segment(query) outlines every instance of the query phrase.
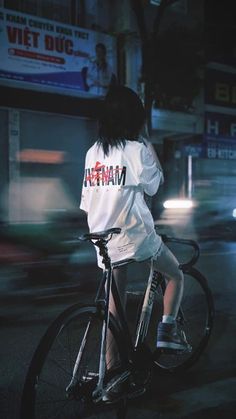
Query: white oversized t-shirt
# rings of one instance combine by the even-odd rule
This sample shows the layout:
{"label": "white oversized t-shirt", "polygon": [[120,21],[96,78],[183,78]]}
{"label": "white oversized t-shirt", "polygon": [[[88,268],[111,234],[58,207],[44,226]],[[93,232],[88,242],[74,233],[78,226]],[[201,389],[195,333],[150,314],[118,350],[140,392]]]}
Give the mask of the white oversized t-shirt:
{"label": "white oversized t-shirt", "polygon": [[[88,213],[88,224],[90,232],[97,232],[119,226],[122,230],[119,235],[114,235],[108,244],[109,255],[113,263],[127,259],[133,259],[137,261],[142,261],[154,255],[158,250],[161,244],[161,238],[155,233],[153,218],[144,199],[144,192],[152,197],[157,191],[163,174],[158,167],[151,151],[144,143],[136,141],[126,141],[125,148],[121,147],[110,148],[108,156],[104,156],[103,148],[96,143],[87,152],[85,163],[85,171],[80,208]],[[97,252],[99,266],[103,268],[100,257]]]}

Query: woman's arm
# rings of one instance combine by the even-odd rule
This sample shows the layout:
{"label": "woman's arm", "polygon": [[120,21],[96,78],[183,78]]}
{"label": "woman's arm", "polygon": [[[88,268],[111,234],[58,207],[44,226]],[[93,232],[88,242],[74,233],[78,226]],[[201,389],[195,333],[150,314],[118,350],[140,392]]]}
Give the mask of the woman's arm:
{"label": "woman's arm", "polygon": [[142,139],[144,143],[151,152],[154,159],[158,168],[161,171],[162,177],[161,181],[160,179],[160,184],[163,184],[164,180],[163,170],[157,154],[153,146],[146,138],[142,138]]}

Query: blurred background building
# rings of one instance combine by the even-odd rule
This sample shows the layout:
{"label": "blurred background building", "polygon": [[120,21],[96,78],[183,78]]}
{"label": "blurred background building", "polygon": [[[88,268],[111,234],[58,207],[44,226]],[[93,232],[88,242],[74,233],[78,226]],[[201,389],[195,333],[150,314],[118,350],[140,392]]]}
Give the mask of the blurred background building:
{"label": "blurred background building", "polygon": [[[209,348],[194,371],[164,377],[157,374],[147,398],[131,404],[134,414],[148,417],[235,418],[235,334],[236,310],[235,300],[236,188],[236,0],[0,0],[0,257],[1,385],[0,408],[2,419],[18,419],[23,380],[36,344],[47,326],[68,303],[88,304],[97,288],[98,272],[94,247],[78,241],[79,233],[87,231],[85,215],[79,208],[85,153],[97,137],[97,119],[102,107],[104,91],[99,84],[121,83],[134,89],[143,100],[147,113],[147,133],[163,164],[165,181],[154,198],[147,200],[160,232],[200,240],[201,257],[196,266],[207,278],[214,297],[216,316]],[[135,321],[134,311],[148,275],[148,266],[129,264],[128,300],[130,320]],[[181,263],[185,263],[190,255],[186,246],[173,245],[172,249]],[[198,303],[193,314],[198,318],[199,307]],[[198,291],[194,285],[191,294]]]}
{"label": "blurred background building", "polygon": [[[236,56],[235,17],[231,2],[217,5],[215,1],[193,0],[34,0],[2,0],[0,12],[0,143],[1,151],[0,178],[1,220],[13,222],[43,222],[52,213],[78,211],[85,153],[96,137],[97,120],[102,104],[102,93],[91,89],[88,82],[88,72],[91,66],[96,66],[96,44],[103,44],[105,48],[107,86],[114,81],[132,88],[140,94],[147,108],[149,137],[160,156],[164,169],[166,181],[157,197],[151,203],[154,217],[160,225],[186,225],[187,220],[195,226],[197,221],[202,220],[202,231],[220,221],[233,220],[233,212],[236,207],[236,106],[235,64]],[[176,198],[190,200],[194,207],[182,209],[163,208],[163,201]]]}

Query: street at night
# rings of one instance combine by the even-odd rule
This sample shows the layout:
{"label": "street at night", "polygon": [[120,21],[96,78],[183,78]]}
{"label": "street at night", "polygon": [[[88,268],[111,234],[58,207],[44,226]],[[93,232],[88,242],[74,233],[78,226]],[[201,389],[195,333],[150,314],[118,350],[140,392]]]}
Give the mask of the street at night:
{"label": "street at night", "polygon": [[134,419],[236,419],[236,280],[235,275],[236,239],[236,0],[97,0],[0,0],[0,415],[0,419]]}
{"label": "street at night", "polygon": [[[200,242],[201,254],[197,267],[208,279],[214,298],[216,311],[213,332],[206,350],[196,365],[184,373],[175,376],[158,372],[154,375],[151,386],[147,394],[129,403],[127,418],[135,417],[140,418],[212,418],[223,417],[227,419],[234,418],[236,406],[236,381],[235,377],[236,365],[235,350],[236,340],[234,329],[236,318],[235,294],[236,290],[234,279],[236,243],[221,240],[211,241]],[[54,317],[71,303],[77,301],[83,304],[90,301],[87,283],[85,291],[83,283],[79,283],[80,290],[77,294],[69,291],[60,294],[55,283],[55,289],[52,295],[44,289],[28,289],[28,297],[17,298],[17,292],[7,293],[8,297],[4,299],[4,290],[2,290],[1,319],[1,403],[2,419],[17,419],[19,414],[19,407],[22,388],[27,369],[34,350],[40,338]],[[142,290],[142,276],[146,271],[140,269],[140,264],[131,270],[133,281],[129,285],[129,294],[132,301],[132,292]],[[93,291],[95,286],[90,286]]]}

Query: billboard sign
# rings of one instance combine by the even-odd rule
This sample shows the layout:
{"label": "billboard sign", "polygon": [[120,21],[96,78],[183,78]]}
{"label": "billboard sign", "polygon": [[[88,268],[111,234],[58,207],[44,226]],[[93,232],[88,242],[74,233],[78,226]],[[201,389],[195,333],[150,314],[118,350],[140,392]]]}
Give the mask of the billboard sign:
{"label": "billboard sign", "polygon": [[[116,72],[116,54],[115,37],[75,26],[68,25],[10,10],[0,7],[0,84],[31,89],[39,89],[45,91],[52,91],[60,93],[81,96],[103,96],[112,77]],[[98,43],[102,49],[104,64],[102,70],[97,69],[97,62],[96,47]]]}

